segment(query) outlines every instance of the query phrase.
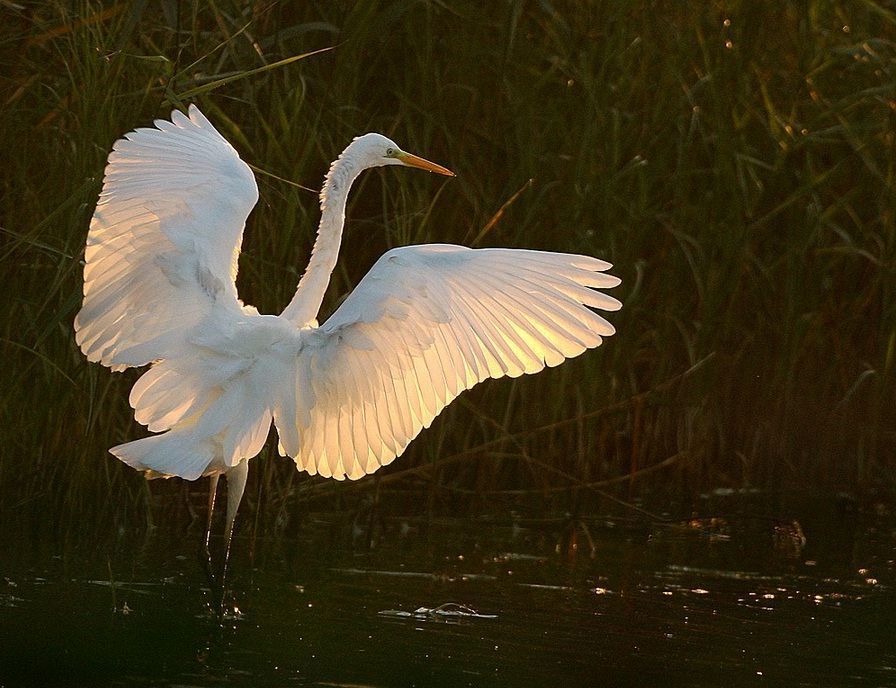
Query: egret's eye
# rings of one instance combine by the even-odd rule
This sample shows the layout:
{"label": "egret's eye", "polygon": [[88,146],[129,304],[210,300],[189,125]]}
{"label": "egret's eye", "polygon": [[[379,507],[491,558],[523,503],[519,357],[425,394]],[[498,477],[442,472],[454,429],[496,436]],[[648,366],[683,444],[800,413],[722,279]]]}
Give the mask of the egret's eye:
{"label": "egret's eye", "polygon": [[393,157],[395,153],[395,149],[394,149],[390,147],[386,149],[386,157]]}

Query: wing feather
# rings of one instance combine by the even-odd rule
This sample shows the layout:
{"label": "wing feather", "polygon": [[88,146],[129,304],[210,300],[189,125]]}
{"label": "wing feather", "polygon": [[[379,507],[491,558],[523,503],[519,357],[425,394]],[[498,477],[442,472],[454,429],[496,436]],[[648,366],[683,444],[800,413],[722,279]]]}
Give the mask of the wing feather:
{"label": "wing feather", "polygon": [[617,311],[621,302],[594,289],[618,286],[620,280],[606,273],[611,264],[585,256],[507,249],[472,249],[448,245],[424,245],[390,250],[381,258],[326,323],[303,334],[303,348],[296,358],[296,387],[293,404],[274,409],[274,421],[281,435],[281,445],[302,470],[338,478],[357,478],[391,462],[460,393],[489,377],[515,376],[536,372],[598,345],[615,331],[610,323],[592,310]]}
{"label": "wing feather", "polygon": [[238,313],[240,308],[234,280],[244,224],[259,195],[253,174],[231,146],[193,104],[188,115],[174,110],[170,121],[156,120],[156,128],[138,128],[115,143],[105,171],[104,186],[90,226],[85,253],[83,305],[75,320],[76,340],[89,359],[117,369],[142,365],[182,353],[184,343],[196,326],[212,314]]}

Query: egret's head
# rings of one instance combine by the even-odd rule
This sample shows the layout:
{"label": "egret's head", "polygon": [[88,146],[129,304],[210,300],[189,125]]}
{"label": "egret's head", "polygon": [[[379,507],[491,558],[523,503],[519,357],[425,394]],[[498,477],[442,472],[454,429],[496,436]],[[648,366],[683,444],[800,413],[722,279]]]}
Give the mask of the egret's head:
{"label": "egret's head", "polygon": [[374,133],[368,133],[355,139],[351,147],[362,167],[367,168],[388,165],[401,165],[414,167],[449,176],[455,176],[453,172],[446,168],[401,150],[392,140],[380,134]]}

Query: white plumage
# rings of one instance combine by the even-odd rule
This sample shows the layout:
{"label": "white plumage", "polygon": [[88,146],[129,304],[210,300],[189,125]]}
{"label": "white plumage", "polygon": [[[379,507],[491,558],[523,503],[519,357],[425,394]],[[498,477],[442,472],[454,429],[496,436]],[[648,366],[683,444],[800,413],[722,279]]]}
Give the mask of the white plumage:
{"label": "white plumage", "polygon": [[383,255],[334,314],[319,328],[315,319],[338,254],[347,194],[358,173],[372,166],[402,164],[450,175],[448,170],[401,151],[392,141],[376,133],[357,138],[334,162],[321,195],[322,218],[312,258],[292,302],[280,316],[263,315],[239,302],[234,281],[244,224],[259,195],[251,170],[194,105],[187,116],[175,110],[170,119],[130,133],[114,145],[87,241],[83,306],[75,321],[76,339],[87,358],[118,370],[152,364],[134,386],[129,399],[137,420],[157,435],[115,446],[110,452],[131,466],[154,474],[192,479],[240,470],[244,481],[246,461],[259,453],[274,421],[282,454],[293,457],[299,469],[338,479],[357,479],[391,462],[453,399],[482,380],[537,372],[599,345],[614,327],[592,309],[617,311],[621,302],[594,289],[615,287],[620,281],[605,272],[611,264],[591,257],[515,249],[478,249],[436,244],[396,248]]}

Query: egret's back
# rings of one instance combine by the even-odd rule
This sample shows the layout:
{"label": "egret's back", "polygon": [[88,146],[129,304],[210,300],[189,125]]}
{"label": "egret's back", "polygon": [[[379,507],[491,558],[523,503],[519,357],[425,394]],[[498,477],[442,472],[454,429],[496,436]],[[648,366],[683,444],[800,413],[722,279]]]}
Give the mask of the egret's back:
{"label": "egret's back", "polygon": [[300,331],[284,320],[273,316],[244,313],[226,328],[219,327],[193,333],[186,355],[157,362],[136,383],[129,397],[136,419],[154,432],[168,432],[114,447],[110,451],[130,466],[162,475],[175,475],[189,479],[228,471],[245,458],[252,458],[260,452],[269,434],[277,391],[289,377],[294,377],[295,361],[302,345]]}

